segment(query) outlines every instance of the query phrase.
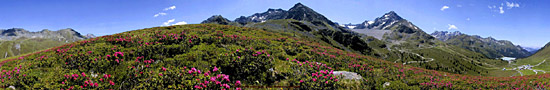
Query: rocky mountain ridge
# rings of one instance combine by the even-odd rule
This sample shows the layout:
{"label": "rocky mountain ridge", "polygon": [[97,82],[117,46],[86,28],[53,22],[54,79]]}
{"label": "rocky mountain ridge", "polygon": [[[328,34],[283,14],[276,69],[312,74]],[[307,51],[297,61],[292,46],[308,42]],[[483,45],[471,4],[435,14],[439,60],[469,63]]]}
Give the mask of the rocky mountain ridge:
{"label": "rocky mountain ridge", "polygon": [[70,28],[57,30],[58,31],[53,31],[46,29],[36,32],[31,32],[27,30],[20,28],[12,28],[10,29],[0,30],[0,40],[8,41],[20,39],[37,38],[45,38],[54,40],[72,42],[82,40],[89,38],[93,38],[96,36],[92,34],[82,35],[78,32],[73,29]]}
{"label": "rocky mountain ridge", "polygon": [[453,32],[443,31],[435,31],[435,32],[431,34],[431,35],[448,44],[454,45],[467,49],[477,52],[481,53],[490,58],[511,57],[522,58],[530,56],[531,54],[533,54],[526,50],[522,47],[518,45],[514,45],[511,41],[505,40],[498,40],[494,38],[490,37],[484,38],[480,36],[476,35],[470,35],[464,34],[458,31]]}

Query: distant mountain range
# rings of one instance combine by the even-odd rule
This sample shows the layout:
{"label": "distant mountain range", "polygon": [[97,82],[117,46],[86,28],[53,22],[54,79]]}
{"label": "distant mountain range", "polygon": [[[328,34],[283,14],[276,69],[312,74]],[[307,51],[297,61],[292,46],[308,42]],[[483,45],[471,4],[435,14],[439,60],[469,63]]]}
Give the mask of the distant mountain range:
{"label": "distant mountain range", "polygon": [[4,58],[32,52],[56,46],[62,45],[68,43],[96,37],[96,36],[92,34],[82,35],[78,32],[70,28],[53,31],[45,29],[41,31],[35,32],[31,32],[27,30],[20,28],[12,28],[10,29],[6,29],[0,30],[0,46],[2,46],[0,49],[0,59]]}
{"label": "distant mountain range", "polygon": [[532,54],[536,53],[536,52],[542,48],[538,47],[525,47],[521,46],[522,48],[526,50]]}
{"label": "distant mountain range", "polygon": [[43,30],[38,32],[31,32],[24,29],[18,28],[11,28],[13,29],[0,30],[0,40],[13,40],[29,38],[41,38],[56,39],[60,41],[74,42],[75,41],[82,40],[87,38],[96,37],[92,34],[89,34],[85,36],[77,32],[73,29],[70,28],[58,30],[59,31],[53,31],[46,29]]}
{"label": "distant mountain range", "polygon": [[[407,20],[401,17],[394,11],[390,11],[372,21],[366,21],[361,24],[348,24],[340,25],[331,21],[323,15],[300,3],[297,3],[287,11],[280,9],[269,9],[265,12],[253,14],[249,16],[242,16],[232,21],[228,19],[224,18],[220,15],[215,15],[201,22],[204,24],[208,23],[230,25],[236,26],[258,28],[270,31],[293,35],[296,37],[308,37],[308,39],[315,41],[322,41],[340,49],[357,52],[382,58],[388,61],[410,65],[424,68],[463,74],[469,74],[474,75],[487,74],[486,69],[479,67],[485,64],[506,63],[495,60],[491,61],[487,61],[486,57],[481,54],[457,47],[452,45],[448,46],[442,42],[419,28]],[[371,33],[364,33],[361,31],[370,32],[372,31],[377,32],[375,36]]]}
{"label": "distant mountain range", "polygon": [[448,44],[457,46],[474,51],[480,53],[481,53],[490,58],[511,57],[522,58],[530,56],[532,53],[517,45],[515,45],[511,42],[506,40],[497,40],[491,37],[484,38],[477,35],[470,35],[464,34],[458,31],[453,32],[441,31],[436,31],[431,34],[431,35],[444,42]]}

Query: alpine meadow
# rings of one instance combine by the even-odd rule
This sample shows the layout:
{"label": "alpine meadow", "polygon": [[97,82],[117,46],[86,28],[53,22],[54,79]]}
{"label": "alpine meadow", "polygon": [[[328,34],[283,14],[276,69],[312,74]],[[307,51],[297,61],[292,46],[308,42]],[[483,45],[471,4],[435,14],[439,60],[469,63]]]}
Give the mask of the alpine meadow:
{"label": "alpine meadow", "polygon": [[[217,90],[297,89],[304,90],[490,90],[550,90],[550,63],[550,39],[546,38],[549,27],[541,23],[550,19],[544,16],[550,13],[542,11],[534,12],[529,10],[547,10],[539,8],[550,8],[549,1],[479,1],[475,0],[457,1],[408,1],[396,0],[338,1],[262,1],[224,1],[158,0],[129,2],[100,0],[96,1],[78,1],[27,2],[15,1],[1,1],[12,5],[0,6],[0,10],[10,14],[0,18],[0,34],[0,89],[33,89],[78,90],[82,89],[105,90],[151,89]],[[63,28],[55,31],[42,28]],[[530,12],[529,16],[521,16],[523,12]],[[28,4],[28,7],[14,6]]]}

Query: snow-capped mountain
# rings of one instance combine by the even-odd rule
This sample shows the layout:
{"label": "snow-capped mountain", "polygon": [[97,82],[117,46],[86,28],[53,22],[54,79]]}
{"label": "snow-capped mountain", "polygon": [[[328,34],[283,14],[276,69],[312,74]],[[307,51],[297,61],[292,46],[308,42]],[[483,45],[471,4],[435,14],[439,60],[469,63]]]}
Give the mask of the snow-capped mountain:
{"label": "snow-capped mountain", "polygon": [[458,31],[453,32],[443,31],[436,31],[431,34],[431,35],[438,39],[442,41],[447,41],[447,40],[455,37],[461,35],[462,35],[464,34]]}
{"label": "snow-capped mountain", "polygon": [[368,20],[358,25],[353,29],[369,29],[386,30],[390,30],[391,28],[392,27],[398,25],[403,25],[408,27],[410,28],[417,29],[419,28],[413,25],[413,24],[408,21],[407,21],[398,15],[393,11],[390,11],[382,16],[377,18],[373,21],[368,21]]}
{"label": "snow-capped mountain", "polygon": [[307,21],[312,22],[312,23],[321,25],[322,23],[326,23],[332,26],[336,26],[336,24],[328,19],[324,16],[320,14],[308,7],[300,3],[297,3],[291,8],[287,11],[286,11],[282,9],[268,9],[268,11],[261,13],[256,13],[248,17],[242,16],[234,20],[234,21],[244,25],[244,24],[251,23],[264,22],[267,20],[288,19],[292,19],[302,21]]}
{"label": "snow-capped mountain", "polygon": [[250,22],[265,22],[266,20],[279,19],[284,18],[285,14],[288,12],[282,9],[268,9],[268,11],[261,13],[256,13],[252,15],[247,17],[243,16],[239,17],[240,18],[235,19],[235,22],[240,22],[238,23],[244,24]]}

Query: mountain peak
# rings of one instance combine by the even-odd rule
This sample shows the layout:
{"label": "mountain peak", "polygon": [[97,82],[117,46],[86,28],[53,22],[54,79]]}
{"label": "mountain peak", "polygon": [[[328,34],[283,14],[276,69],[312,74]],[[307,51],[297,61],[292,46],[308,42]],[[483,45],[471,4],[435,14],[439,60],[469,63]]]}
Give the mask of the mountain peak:
{"label": "mountain peak", "polygon": [[60,31],[64,31],[77,32],[73,29],[71,28],[68,28],[59,30]]}
{"label": "mountain peak", "polygon": [[303,7],[304,5],[299,2],[295,4],[294,7]]}
{"label": "mountain peak", "polygon": [[0,30],[0,36],[15,36],[19,33],[25,33],[30,32],[26,30],[21,28],[10,28],[12,29]]}
{"label": "mountain peak", "polygon": [[385,15],[380,18],[386,19],[399,20],[404,19],[398,15],[396,15],[398,14],[393,11],[391,11],[389,12],[385,14],[383,14]]}
{"label": "mountain peak", "polygon": [[306,6],[300,3],[295,4],[291,9],[290,7],[289,11],[301,10],[299,11],[313,11],[313,10]]}
{"label": "mountain peak", "polygon": [[288,10],[288,15],[286,15],[286,19],[293,19],[301,21],[319,22],[325,22],[330,25],[335,25],[334,22],[331,21],[327,18],[321,14],[306,6],[300,3],[298,3],[293,7]]}
{"label": "mountain peak", "polygon": [[201,21],[201,25],[203,23],[215,23],[219,24],[228,25],[231,21],[225,18],[220,15],[214,15],[212,16],[206,20],[205,19],[202,23]]}
{"label": "mountain peak", "polygon": [[417,29],[419,28],[415,26],[411,23],[407,21],[401,21],[404,20],[404,19],[398,15],[397,14],[395,11],[391,11],[389,12],[384,14],[383,16],[379,17],[372,21],[366,21],[354,28],[359,29],[372,29],[389,30],[392,26],[399,25],[403,25],[413,29]]}
{"label": "mountain peak", "polygon": [[334,23],[321,14],[306,6],[301,3],[297,3],[287,11],[286,11],[282,9],[269,9],[265,12],[261,13],[256,13],[250,16],[246,17],[242,16],[234,20],[240,24],[245,25],[246,23],[253,22],[264,22],[268,20],[287,19],[292,19],[300,21],[304,21],[313,22],[319,25],[321,25],[323,21],[332,26],[336,26]]}

